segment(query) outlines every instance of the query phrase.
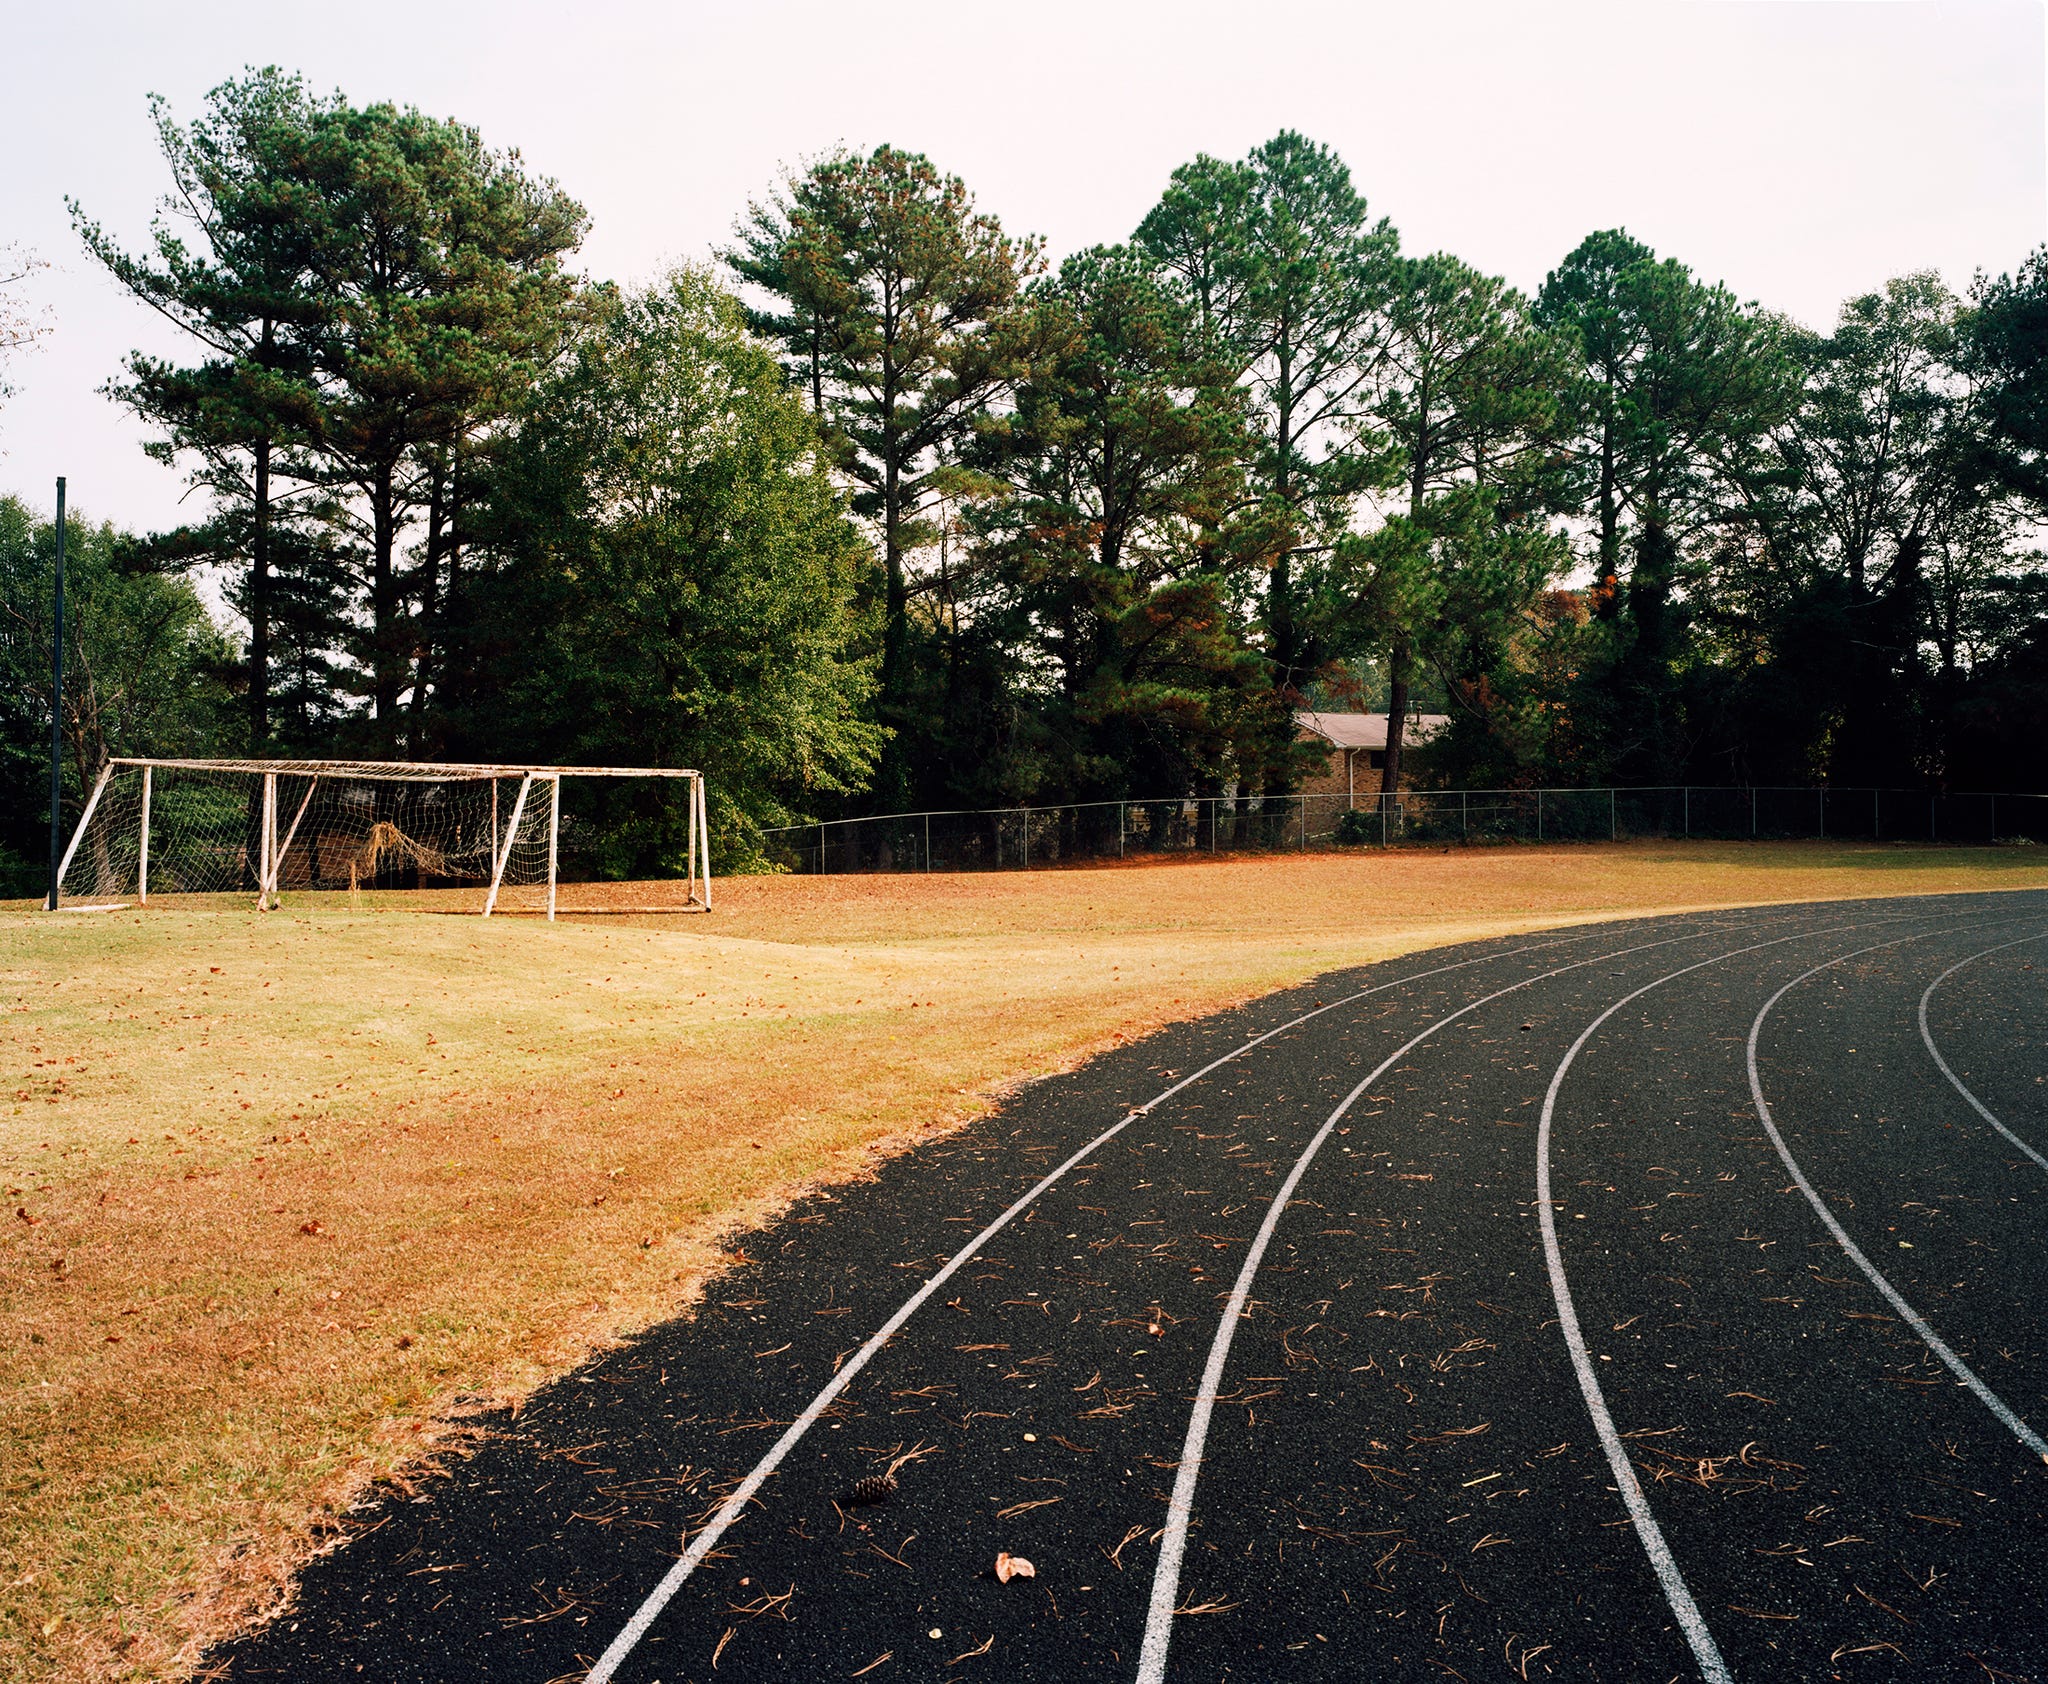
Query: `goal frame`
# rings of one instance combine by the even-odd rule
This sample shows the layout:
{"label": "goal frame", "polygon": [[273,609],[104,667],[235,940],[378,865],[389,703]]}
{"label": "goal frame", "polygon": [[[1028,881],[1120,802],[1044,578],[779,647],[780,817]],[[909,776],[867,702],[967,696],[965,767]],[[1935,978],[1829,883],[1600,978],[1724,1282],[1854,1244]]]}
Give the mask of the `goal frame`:
{"label": "goal frame", "polygon": [[[494,839],[491,880],[479,916],[492,917],[526,806],[537,784],[547,784],[548,822],[546,919],[556,920],[561,781],[567,777],[688,781],[687,898],[678,910],[711,912],[713,898],[704,776],[697,769],[482,763],[250,758],[113,757],[102,767],[64,851],[48,899],[48,910],[60,910],[61,886],[110,781],[123,768],[142,771],[136,904],[147,905],[149,829],[155,771],[162,769],[261,776],[257,910],[266,912],[280,905],[283,861],[322,779],[409,783],[519,779],[518,789],[500,848]],[[308,778],[310,783],[280,840],[277,779],[282,775]]]}

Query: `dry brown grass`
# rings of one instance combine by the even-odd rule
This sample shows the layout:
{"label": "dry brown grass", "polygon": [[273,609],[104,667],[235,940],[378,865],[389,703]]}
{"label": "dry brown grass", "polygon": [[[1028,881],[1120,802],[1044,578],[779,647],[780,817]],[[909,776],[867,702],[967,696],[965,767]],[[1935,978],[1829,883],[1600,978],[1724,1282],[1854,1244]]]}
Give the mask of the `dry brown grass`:
{"label": "dry brown grass", "polygon": [[266,918],[237,903],[57,917],[0,909],[0,1163],[9,1239],[0,1266],[0,1676],[177,1677],[208,1639],[275,1608],[290,1572],[371,1476],[416,1465],[462,1395],[514,1396],[616,1334],[674,1312],[720,1262],[723,1243],[808,1180],[856,1173],[874,1151],[972,1116],[1002,1084],[1073,1061],[1106,1044],[1327,969],[1465,937],[1626,913],[1807,898],[2048,885],[2048,868],[2021,851],[1629,845],[1301,858],[1003,875],[725,881],[714,917],[493,920],[424,916],[402,898],[297,897]]}

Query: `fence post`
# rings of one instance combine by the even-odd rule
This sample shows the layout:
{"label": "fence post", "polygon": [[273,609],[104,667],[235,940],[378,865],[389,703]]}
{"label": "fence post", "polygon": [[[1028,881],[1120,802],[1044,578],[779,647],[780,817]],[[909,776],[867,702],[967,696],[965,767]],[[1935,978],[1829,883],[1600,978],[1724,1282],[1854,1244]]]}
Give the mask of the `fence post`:
{"label": "fence post", "polygon": [[1127,814],[1126,803],[1119,801],[1119,860],[1125,859],[1126,818]]}
{"label": "fence post", "polygon": [[1461,791],[1461,841],[1469,841],[1469,791]]}
{"label": "fence post", "polygon": [[1683,838],[1689,840],[1690,832],[1689,809],[1689,786],[1682,786]]}
{"label": "fence post", "polygon": [[1616,814],[1616,790],[1610,786],[1610,841],[1618,841],[1618,822]]}
{"label": "fence post", "polygon": [[1212,855],[1218,854],[1218,808],[1220,801],[1220,797],[1214,799],[1209,803],[1210,807],[1212,842]]}
{"label": "fence post", "polygon": [[1022,850],[1021,863],[1023,869],[1029,870],[1029,816],[1031,808],[1025,807],[1020,810],[1022,829]]}
{"label": "fence post", "polygon": [[1388,804],[1384,798],[1379,802],[1382,836],[1381,840],[1383,850],[1389,846],[1388,814]]}
{"label": "fence post", "polygon": [[931,871],[930,814],[926,813],[924,817],[924,869],[927,874]]}
{"label": "fence post", "polygon": [[1544,806],[1543,799],[1544,791],[1539,787],[1537,794],[1538,842],[1544,841]]}
{"label": "fence post", "polygon": [[1308,838],[1308,813],[1305,793],[1300,797],[1301,803],[1301,833],[1300,850],[1305,852]]}
{"label": "fence post", "polygon": [[822,820],[819,825],[819,874],[824,875],[826,871],[826,833],[824,824]]}

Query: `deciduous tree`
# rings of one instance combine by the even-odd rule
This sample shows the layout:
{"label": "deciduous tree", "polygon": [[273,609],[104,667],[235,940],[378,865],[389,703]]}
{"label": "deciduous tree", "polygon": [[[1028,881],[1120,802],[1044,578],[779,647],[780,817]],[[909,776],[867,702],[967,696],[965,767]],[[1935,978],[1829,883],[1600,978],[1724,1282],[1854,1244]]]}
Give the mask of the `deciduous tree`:
{"label": "deciduous tree", "polygon": [[[707,773],[726,862],[747,858],[761,827],[801,816],[817,797],[863,784],[883,740],[870,715],[875,669],[859,592],[863,555],[811,417],[783,382],[772,353],[747,334],[737,302],[700,271],[682,270],[644,293],[612,302],[567,369],[535,395],[526,424],[492,471],[471,626],[480,646],[462,655],[480,674],[470,712],[457,721],[458,741],[483,755],[698,767]],[[611,869],[680,868],[685,835],[680,807],[623,808],[603,818]],[[654,800],[629,788],[619,800]]]}
{"label": "deciduous tree", "polygon": [[[191,583],[136,565],[139,547],[134,537],[71,515],[66,528],[65,692],[61,716],[66,817],[71,820],[110,756],[222,752],[232,704],[226,681],[236,653],[211,620]],[[42,875],[23,861],[37,858],[48,817],[47,755],[52,699],[50,688],[55,526],[12,497],[0,497],[0,786],[13,798],[0,803],[0,882],[13,885],[0,893],[22,893]]]}

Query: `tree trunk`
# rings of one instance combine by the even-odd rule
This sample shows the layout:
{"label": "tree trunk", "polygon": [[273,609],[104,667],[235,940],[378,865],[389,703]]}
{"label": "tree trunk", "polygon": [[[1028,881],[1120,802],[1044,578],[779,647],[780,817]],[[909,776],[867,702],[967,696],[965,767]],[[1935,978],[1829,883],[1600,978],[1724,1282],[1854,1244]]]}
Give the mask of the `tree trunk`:
{"label": "tree trunk", "polygon": [[270,582],[269,549],[270,477],[271,440],[265,435],[254,446],[254,510],[249,601],[250,625],[249,670],[249,721],[250,753],[261,756],[269,745]]}
{"label": "tree trunk", "polygon": [[1276,394],[1276,441],[1279,448],[1274,490],[1289,519],[1288,542],[1274,562],[1269,581],[1269,617],[1274,661],[1282,688],[1292,687],[1297,653],[1292,594],[1292,541],[1297,535],[1293,528],[1294,501],[1291,466],[1292,422],[1291,359],[1284,341],[1279,352],[1279,377]]}
{"label": "tree trunk", "polygon": [[1601,618],[1611,618],[1619,609],[1619,549],[1617,475],[1611,395],[1602,421],[1600,481],[1598,497],[1600,528],[1600,545],[1595,597],[1595,611]]}
{"label": "tree trunk", "polygon": [[1674,667],[1678,651],[1672,599],[1678,563],[1677,547],[1660,515],[1654,512],[1645,517],[1637,536],[1635,559],[1627,594],[1634,637],[1622,666],[1623,682],[1618,688],[1623,706],[1634,709],[1637,717],[1623,729],[1637,733],[1642,749],[1630,770],[1636,781],[1661,785],[1677,781]]}
{"label": "tree trunk", "polygon": [[1387,731],[1381,788],[1384,805],[1390,807],[1399,788],[1405,739],[1405,721],[1410,703],[1410,680],[1413,656],[1411,645],[1405,637],[1396,641],[1391,649]]}
{"label": "tree trunk", "polygon": [[398,604],[393,573],[393,555],[395,544],[394,469],[387,464],[374,471],[371,486],[372,524],[372,712],[387,743],[396,742],[398,697],[401,686],[397,661]]}
{"label": "tree trunk", "polygon": [[430,481],[426,536],[418,589],[420,608],[412,652],[412,700],[408,712],[408,733],[411,754],[417,759],[424,754],[427,696],[433,673],[435,646],[442,620],[440,570],[448,511],[447,503],[448,479],[437,465]]}
{"label": "tree trunk", "polygon": [[1922,700],[1929,690],[1920,651],[1927,539],[1921,533],[1909,532],[1899,543],[1888,600],[1884,641],[1887,645],[1886,675],[1890,704],[1881,726],[1880,765],[1893,781],[1910,786],[1922,773],[1925,724]]}
{"label": "tree trunk", "polygon": [[901,483],[898,464],[892,459],[885,464],[883,520],[884,554],[886,574],[885,635],[881,691],[884,700],[893,704],[901,677],[907,630],[907,586],[899,540]]}
{"label": "tree trunk", "polygon": [[451,454],[440,555],[442,564],[436,634],[433,647],[436,711],[443,721],[438,748],[446,749],[446,720],[460,713],[475,689],[467,663],[461,559],[465,491],[462,478],[462,457],[459,447]]}
{"label": "tree trunk", "polygon": [[[1284,327],[1277,353],[1279,377],[1276,383],[1276,440],[1278,451],[1274,490],[1289,523],[1284,545],[1271,568],[1268,587],[1268,621],[1276,683],[1284,702],[1295,687],[1299,655],[1292,589],[1292,556],[1295,537],[1293,476],[1291,471],[1292,421],[1291,348]],[[1291,782],[1288,752],[1295,730],[1290,706],[1265,770],[1260,793],[1286,795]],[[1251,793],[1252,780],[1248,777],[1240,783],[1239,804]]]}
{"label": "tree trunk", "polygon": [[[1405,633],[1394,638],[1389,655],[1389,689],[1387,739],[1383,757],[1382,804],[1390,809],[1400,784],[1414,655],[1412,638]],[[1426,499],[1434,449],[1430,385],[1425,378],[1417,389],[1417,427],[1412,455],[1408,513],[1411,520],[1419,519]]]}

